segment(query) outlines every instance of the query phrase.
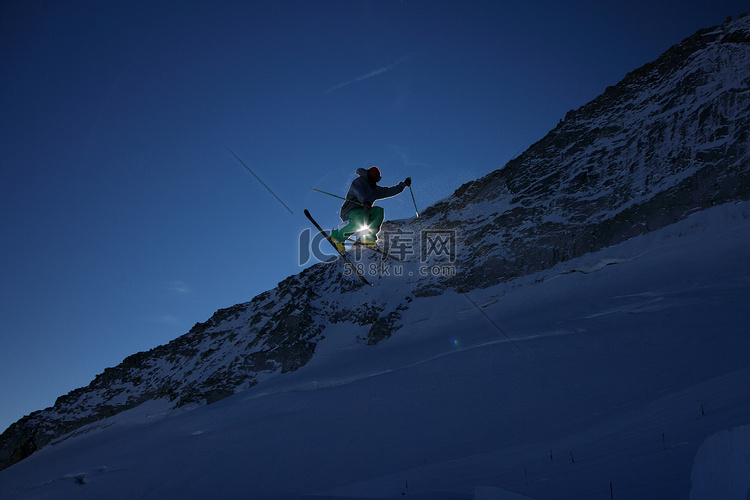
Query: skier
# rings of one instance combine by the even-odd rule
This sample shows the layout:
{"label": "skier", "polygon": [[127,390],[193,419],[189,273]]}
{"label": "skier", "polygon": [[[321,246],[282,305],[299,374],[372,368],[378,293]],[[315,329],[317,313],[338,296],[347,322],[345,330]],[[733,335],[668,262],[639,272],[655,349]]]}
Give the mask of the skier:
{"label": "skier", "polygon": [[390,187],[376,185],[381,179],[381,173],[377,166],[373,166],[368,169],[361,168],[357,170],[358,177],[353,180],[347,194],[346,199],[340,210],[340,217],[346,225],[339,229],[333,229],[330,234],[334,244],[339,251],[344,251],[344,243],[352,235],[358,231],[362,231],[361,242],[369,247],[376,247],[377,235],[384,219],[384,211],[381,207],[372,205],[376,200],[388,198],[399,194],[407,187],[411,185],[411,178],[407,177],[404,181]]}

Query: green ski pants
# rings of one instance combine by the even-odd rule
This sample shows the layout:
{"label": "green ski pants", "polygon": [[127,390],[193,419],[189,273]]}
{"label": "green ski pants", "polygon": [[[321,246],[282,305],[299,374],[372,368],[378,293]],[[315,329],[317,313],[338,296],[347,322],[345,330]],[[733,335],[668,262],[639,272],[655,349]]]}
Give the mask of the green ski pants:
{"label": "green ski pants", "polygon": [[[356,208],[351,210],[348,215],[348,224],[344,227],[340,229],[334,229],[331,233],[332,237],[342,243],[355,233],[361,230],[362,232],[362,241],[377,241],[377,236],[384,219],[384,210],[378,206],[373,206],[368,210],[364,208]],[[363,230],[364,226],[368,230]]]}

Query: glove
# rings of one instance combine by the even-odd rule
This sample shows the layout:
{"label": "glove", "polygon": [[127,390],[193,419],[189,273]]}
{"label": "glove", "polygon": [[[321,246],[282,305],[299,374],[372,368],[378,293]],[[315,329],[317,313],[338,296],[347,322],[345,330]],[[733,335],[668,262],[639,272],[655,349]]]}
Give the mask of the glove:
{"label": "glove", "polygon": [[403,181],[408,188],[411,184],[411,179],[412,178],[408,177]]}

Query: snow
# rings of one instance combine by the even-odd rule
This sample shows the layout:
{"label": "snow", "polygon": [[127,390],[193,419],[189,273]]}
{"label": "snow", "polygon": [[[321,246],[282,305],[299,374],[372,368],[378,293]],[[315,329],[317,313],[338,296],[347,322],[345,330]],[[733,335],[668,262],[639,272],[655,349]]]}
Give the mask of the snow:
{"label": "snow", "polygon": [[693,488],[691,492],[691,499],[713,498],[747,498],[750,487],[750,424],[732,429],[721,431],[709,437],[700,448],[696,457],[692,475]]}
{"label": "snow", "polygon": [[[359,339],[369,328],[340,323],[327,326],[312,360],[298,371],[266,378],[257,385],[211,405],[170,411],[166,402],[152,402],[88,427],[0,473],[0,499],[137,498],[364,499],[368,498],[469,499],[647,498],[746,498],[750,492],[748,465],[750,434],[750,312],[747,307],[750,290],[750,203],[737,203],[696,213],[679,223],[515,281],[485,289],[415,298],[401,315],[404,326],[379,345],[367,346]],[[352,301],[403,295],[404,276],[379,279],[375,288],[349,294]]]}

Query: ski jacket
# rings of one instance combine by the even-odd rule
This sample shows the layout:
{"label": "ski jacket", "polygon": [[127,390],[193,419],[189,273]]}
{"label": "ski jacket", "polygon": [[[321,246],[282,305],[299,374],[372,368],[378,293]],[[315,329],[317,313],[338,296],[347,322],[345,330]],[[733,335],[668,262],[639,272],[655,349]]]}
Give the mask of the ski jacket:
{"label": "ski jacket", "polygon": [[341,206],[340,215],[342,221],[346,222],[351,211],[356,208],[361,208],[360,204],[367,203],[373,204],[377,200],[391,197],[401,193],[405,189],[406,185],[403,181],[394,186],[387,187],[376,185],[371,185],[368,179],[367,170],[363,168],[359,168],[356,172],[359,176],[353,180],[346,196],[347,201]]}

